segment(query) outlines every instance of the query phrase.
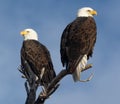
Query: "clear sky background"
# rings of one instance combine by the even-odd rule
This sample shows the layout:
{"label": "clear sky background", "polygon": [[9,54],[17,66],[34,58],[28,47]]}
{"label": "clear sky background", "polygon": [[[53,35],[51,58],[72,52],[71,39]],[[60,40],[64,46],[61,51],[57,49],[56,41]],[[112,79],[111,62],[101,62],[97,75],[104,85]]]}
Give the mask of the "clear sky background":
{"label": "clear sky background", "polygon": [[95,16],[98,31],[97,36],[97,42],[95,46],[94,53],[93,57],[88,61],[93,64],[93,68],[86,72],[82,73],[82,79],[87,78],[93,71],[94,77],[90,82],[84,83],[74,83],[71,76],[67,76],[61,81],[61,85],[57,91],[46,101],[46,104],[120,104],[120,46],[119,48],[120,42],[120,0],[60,0],[0,0],[0,104],[24,104],[26,98],[26,94],[24,86],[25,79],[21,79],[21,73],[17,69],[20,64],[20,49],[22,44],[23,38],[19,35],[20,31],[26,28],[33,28],[38,32],[39,36],[39,41],[45,45],[50,51],[56,72],[58,74],[62,68],[59,51],[60,47],[60,41],[61,35],[63,31],[67,24],[74,20],[76,17],[77,10],[82,7],[88,6],[93,8],[98,11],[98,16]]}

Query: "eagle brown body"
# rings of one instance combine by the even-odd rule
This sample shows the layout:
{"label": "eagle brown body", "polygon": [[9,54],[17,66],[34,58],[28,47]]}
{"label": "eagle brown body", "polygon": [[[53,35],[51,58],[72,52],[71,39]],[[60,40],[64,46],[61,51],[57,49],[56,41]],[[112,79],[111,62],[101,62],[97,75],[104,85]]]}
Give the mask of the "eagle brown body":
{"label": "eagle brown body", "polygon": [[[96,40],[96,24],[93,18],[94,17],[77,17],[73,22],[68,25],[67,26],[63,32],[61,39],[60,51],[61,55],[61,61],[64,67],[66,64],[66,69],[71,71],[69,72],[73,73],[75,71],[77,66],[82,59],[85,54],[87,57],[87,59],[92,56],[93,50]],[[76,82],[76,77],[75,80]]]}
{"label": "eagle brown body", "polygon": [[50,54],[46,47],[37,41],[35,40],[27,40],[23,41],[23,44],[21,50],[21,62],[23,69],[24,67],[23,61],[25,61],[25,59],[28,63],[30,67],[37,77],[40,78],[42,71],[43,67],[45,69],[44,72],[44,73],[41,79],[39,80],[41,80],[40,84],[44,86],[47,86],[52,80],[56,75],[54,70],[50,55]]}
{"label": "eagle brown body", "polygon": [[96,41],[96,25],[94,19],[90,17],[77,17],[77,19],[75,20],[66,27],[62,35],[61,42],[61,48],[60,53],[61,51],[61,58],[63,66],[66,64],[68,66],[69,63],[73,64],[73,61],[77,61],[78,59],[78,57],[85,55],[83,54],[87,54],[87,56],[88,60],[91,55],[92,57],[93,49],[94,45]]}

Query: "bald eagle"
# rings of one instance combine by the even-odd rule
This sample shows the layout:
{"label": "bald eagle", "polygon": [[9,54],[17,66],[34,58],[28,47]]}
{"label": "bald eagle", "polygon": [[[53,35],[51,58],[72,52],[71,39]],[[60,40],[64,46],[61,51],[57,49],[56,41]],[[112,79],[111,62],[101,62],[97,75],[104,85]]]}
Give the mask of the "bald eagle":
{"label": "bald eagle", "polygon": [[80,81],[80,74],[82,69],[84,69],[87,63],[87,59],[88,61],[89,57],[91,57],[93,53],[93,49],[96,41],[96,33],[97,35],[96,29],[96,25],[95,21],[93,17],[95,15],[97,15],[97,12],[91,8],[89,7],[84,7],[78,10],[77,18],[74,21],[67,25],[63,32],[61,39],[60,49],[61,57],[61,61],[64,67],[65,65],[66,67],[66,69],[70,71],[72,73],[74,81]]}
{"label": "bald eagle", "polygon": [[54,70],[50,54],[47,48],[42,44],[38,41],[38,36],[36,32],[37,31],[35,31],[32,29],[26,29],[24,30],[20,33],[24,38],[23,44],[21,50],[21,64],[24,69],[24,61],[26,60],[28,63],[30,67],[33,72],[37,77],[38,78],[40,79],[40,85],[45,87],[49,86],[48,85],[53,79],[56,75],[55,71]]}

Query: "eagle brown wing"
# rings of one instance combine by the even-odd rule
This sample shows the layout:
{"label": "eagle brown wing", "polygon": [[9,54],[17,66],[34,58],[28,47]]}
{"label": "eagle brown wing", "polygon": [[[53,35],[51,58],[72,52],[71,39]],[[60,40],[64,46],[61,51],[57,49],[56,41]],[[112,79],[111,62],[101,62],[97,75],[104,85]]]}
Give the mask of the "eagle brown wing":
{"label": "eagle brown wing", "polygon": [[65,66],[66,64],[66,67],[68,62],[67,51],[67,38],[69,34],[69,31],[67,31],[71,29],[70,28],[71,24],[69,24],[65,29],[63,32],[61,39],[60,49],[61,59],[62,65]]}
{"label": "eagle brown wing", "polygon": [[[40,77],[41,73],[41,71],[44,67],[45,69],[43,76],[41,80],[41,85],[48,84],[49,84],[56,75],[54,70],[52,62],[49,51],[48,51],[46,47],[37,41],[33,40],[27,40],[23,42],[23,45],[21,49],[21,56],[24,57],[25,60],[27,61],[31,68],[34,73],[39,77]],[[21,63],[24,68],[23,60],[24,61],[21,57]]]}
{"label": "eagle brown wing", "polygon": [[61,46],[60,51],[61,55],[61,59],[63,66],[66,64],[66,66],[73,67],[71,66],[75,67],[73,66],[77,63],[76,62],[80,61],[82,57],[86,54],[88,59],[91,55],[92,57],[93,49],[96,39],[96,25],[94,19],[91,17],[78,17],[78,18],[68,25],[63,32],[61,39]]}

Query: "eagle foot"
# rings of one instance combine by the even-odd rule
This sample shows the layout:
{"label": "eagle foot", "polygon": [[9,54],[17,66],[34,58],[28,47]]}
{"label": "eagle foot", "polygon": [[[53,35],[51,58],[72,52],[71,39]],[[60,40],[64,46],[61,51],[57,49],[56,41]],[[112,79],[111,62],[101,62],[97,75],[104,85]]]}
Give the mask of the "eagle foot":
{"label": "eagle foot", "polygon": [[93,77],[93,73],[85,80],[81,80],[81,79],[78,81],[82,82],[86,82],[90,81]]}

